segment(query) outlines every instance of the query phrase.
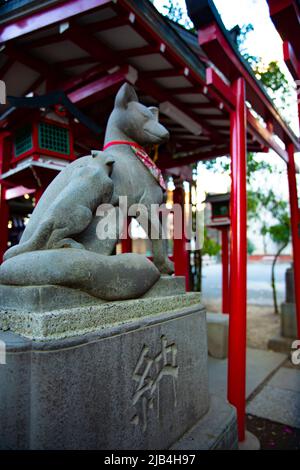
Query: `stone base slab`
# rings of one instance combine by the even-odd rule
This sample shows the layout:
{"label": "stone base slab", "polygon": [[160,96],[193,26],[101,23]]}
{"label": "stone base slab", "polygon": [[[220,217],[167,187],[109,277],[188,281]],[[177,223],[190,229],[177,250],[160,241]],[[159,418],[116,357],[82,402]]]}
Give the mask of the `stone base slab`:
{"label": "stone base slab", "polygon": [[208,345],[208,349],[209,355],[215,358],[222,359],[226,358],[228,355],[228,341],[229,319],[229,315],[224,314],[212,313],[207,313],[207,325]]}
{"label": "stone base slab", "polygon": [[281,336],[277,336],[272,338],[268,341],[268,349],[269,349],[276,352],[284,353],[290,355],[292,351],[292,343],[296,340],[292,338],[286,338]]}
{"label": "stone base slab", "polygon": [[[71,308],[89,305],[98,305],[107,302],[82,291],[66,287],[52,285],[38,286],[20,286],[0,285],[0,306],[2,309],[17,310],[40,313],[55,310]],[[185,277],[181,276],[162,276],[142,298],[171,296],[174,295],[185,294]]]}
{"label": "stone base slab", "polygon": [[255,450],[256,451],[261,449],[259,448],[261,448],[259,439],[252,433],[248,431],[246,431],[245,434],[245,440],[239,443],[239,447],[238,445],[239,450],[243,450],[247,451],[251,450]]}
{"label": "stone base slab", "polygon": [[297,328],[296,311],[296,307],[294,303],[282,303],[281,306],[281,313],[280,317],[281,321],[281,335],[286,338],[295,338],[296,340],[297,334]]}
{"label": "stone base slab", "polygon": [[[1,332],[0,339],[6,343],[6,365],[0,365],[0,449],[9,449],[168,449],[200,421],[210,409],[208,390],[206,329],[205,309],[198,304],[191,307],[182,308],[170,313],[165,313],[144,317],[133,321],[104,328],[98,332],[52,341],[33,341],[9,332]],[[207,446],[203,435],[203,443],[198,445]]]}
{"label": "stone base slab", "polygon": [[210,400],[210,408],[206,415],[170,449],[175,450],[238,450],[238,441],[237,424],[236,409],[222,398],[216,395],[211,395]]}
{"label": "stone base slab", "polygon": [[[72,289],[54,286],[28,287],[0,286],[0,330],[13,332],[37,341],[60,339],[94,332],[111,326],[130,322],[145,317],[167,312],[171,313],[179,309],[191,306],[200,302],[200,293],[185,293],[184,277],[162,277],[144,297],[137,299],[123,301],[107,302],[100,301],[82,292]],[[76,303],[76,307],[70,305]]]}

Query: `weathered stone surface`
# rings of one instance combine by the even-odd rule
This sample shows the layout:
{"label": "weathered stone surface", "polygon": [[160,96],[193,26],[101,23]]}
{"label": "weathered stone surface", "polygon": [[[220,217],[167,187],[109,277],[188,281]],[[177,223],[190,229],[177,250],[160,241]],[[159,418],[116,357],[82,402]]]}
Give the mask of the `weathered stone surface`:
{"label": "weathered stone surface", "polygon": [[283,337],[288,338],[296,338],[297,336],[297,331],[296,310],[295,303],[282,303],[281,308],[281,313],[280,317],[281,321],[281,333]]}
{"label": "weathered stone surface", "polygon": [[133,253],[129,253],[112,256],[106,256],[81,249],[71,248],[35,251],[21,254],[5,261],[0,267],[0,283],[6,285],[30,286],[57,285],[78,289],[98,298],[108,300],[120,300],[140,297],[150,289],[160,277],[160,273],[153,263],[145,256]]}
{"label": "weathered stone surface", "polygon": [[11,333],[12,332],[0,332],[0,340],[5,342],[6,346],[6,364],[0,365],[0,450],[5,449],[9,450],[16,449],[25,449],[29,448],[30,434],[30,424],[31,402],[30,388],[31,372],[31,341]]}
{"label": "weathered stone surface", "polygon": [[277,352],[284,353],[287,355],[290,355],[292,348],[292,344],[294,340],[293,338],[287,338],[278,335],[278,336],[271,338],[268,342],[268,349],[272,350]]}
{"label": "weathered stone surface", "polygon": [[[77,159],[62,169],[46,189],[33,212],[23,233],[19,244],[8,249],[4,256],[5,260],[20,254],[24,254],[34,251],[64,247],[85,248],[72,238],[86,229],[92,221],[95,210],[101,204],[110,203],[112,199],[114,188],[113,182],[109,176],[112,170],[113,160],[102,152],[94,157],[90,155]],[[63,258],[66,253],[62,252]]]}
{"label": "weathered stone surface", "polygon": [[171,276],[165,275],[160,277],[160,278],[142,298],[151,297],[163,297],[182,294],[186,294],[185,280],[185,276]]}
{"label": "weathered stone surface", "polygon": [[294,391],[300,394],[300,369],[294,369],[286,367],[281,367],[274,375],[269,382],[269,385],[283,389]]}
{"label": "weathered stone surface", "polygon": [[256,416],[264,418],[294,427],[300,428],[300,393],[295,391],[272,386],[268,384],[262,390],[247,406],[247,412]]}
{"label": "weathered stone surface", "polygon": [[208,351],[211,356],[216,358],[223,359],[227,357],[228,353],[228,334],[229,320],[229,316],[224,314],[207,313],[207,331]]}
{"label": "weathered stone surface", "polygon": [[[200,293],[183,293],[183,278],[164,278],[159,281],[159,285],[143,298],[133,300],[110,302],[97,301],[89,302],[89,296],[76,290],[73,298],[73,289],[61,288],[50,286],[39,288],[20,288],[20,297],[17,290],[15,297],[10,297],[12,286],[3,286],[2,293],[8,307],[0,309],[0,330],[9,330],[35,340],[58,339],[94,332],[109,326],[122,324],[126,322],[131,322],[139,318],[143,318],[167,312],[170,316],[179,309],[197,304],[200,300]],[[162,296],[166,287],[170,287],[168,293],[174,292],[179,294]],[[67,307],[68,303],[72,304],[78,300],[79,307]],[[29,299],[32,306],[32,311],[27,311]],[[22,310],[22,300],[26,301]],[[49,295],[53,298],[49,303]],[[82,305],[79,300],[83,300]]]}
{"label": "weathered stone surface", "polygon": [[247,451],[252,450],[256,450],[254,451],[260,450],[260,442],[256,436],[250,432],[246,430],[245,433],[245,440],[241,442],[239,442],[238,449],[243,451],[243,450]]}
{"label": "weathered stone surface", "polygon": [[238,445],[237,425],[236,416],[236,409],[232,406],[224,399],[216,395],[211,395],[210,400],[210,407],[208,413],[171,448],[173,450],[238,450]]}
{"label": "weathered stone surface", "polygon": [[[169,132],[158,122],[158,108],[144,106],[140,103],[133,87],[125,83],[117,93],[114,108],[109,119],[105,136],[105,144],[111,144],[102,151],[93,151],[91,155],[80,158],[69,164],[55,177],[41,197],[31,216],[18,245],[11,247],[4,255],[5,262],[0,266],[0,283],[7,285],[35,286],[40,285],[56,285],[75,288],[104,300],[120,300],[138,298],[145,294],[159,278],[161,273],[170,274],[174,272],[173,263],[169,260],[160,220],[155,210],[163,201],[166,187],[160,171],[141,146],[164,143],[169,137]],[[129,216],[136,217],[151,239],[154,264],[144,256],[131,253],[111,257],[124,228],[124,221]],[[126,200],[125,207],[121,202],[121,198]]]}
{"label": "weathered stone surface", "polygon": [[[287,357],[285,354],[281,354],[270,351],[260,350],[251,348],[247,348],[246,354],[247,364],[246,396],[248,399],[254,391],[281,365],[286,361]],[[211,392],[225,398],[227,395],[227,381],[228,359],[219,359],[208,357],[209,379],[209,388]]]}
{"label": "weathered stone surface", "polygon": [[2,338],[7,344],[7,365],[0,368],[1,393],[0,416],[0,448],[6,449],[165,449],[170,447],[205,415],[209,407],[207,368],[206,326],[204,309],[199,305],[169,314],[156,315],[102,330],[93,334],[64,340],[40,342],[26,340],[14,341],[10,332],[2,333]]}
{"label": "weathered stone surface", "polygon": [[44,286],[20,286],[0,285],[0,302],[1,310],[14,310],[34,312],[42,312],[67,308],[77,307],[79,305],[83,306],[104,303],[105,301],[97,298],[79,290],[66,287],[50,285]]}
{"label": "weathered stone surface", "polygon": [[285,298],[286,303],[295,303],[295,298],[294,279],[294,272],[293,267],[291,267],[287,269],[285,274],[286,292],[286,300]]}
{"label": "weathered stone surface", "polygon": [[294,303],[288,303],[286,302],[281,304],[281,308],[280,317],[281,326],[280,333],[282,334],[272,338],[268,341],[268,348],[274,351],[290,354],[293,341],[297,336],[297,330],[296,309]]}
{"label": "weathered stone surface", "polygon": [[[48,285],[44,286],[18,286],[0,285],[0,309],[18,310],[31,312],[44,312],[89,305],[98,305],[106,302],[80,290],[61,286]],[[182,294],[185,294],[185,278],[181,276],[172,277],[168,276],[161,276],[153,286],[143,297],[163,297]]]}

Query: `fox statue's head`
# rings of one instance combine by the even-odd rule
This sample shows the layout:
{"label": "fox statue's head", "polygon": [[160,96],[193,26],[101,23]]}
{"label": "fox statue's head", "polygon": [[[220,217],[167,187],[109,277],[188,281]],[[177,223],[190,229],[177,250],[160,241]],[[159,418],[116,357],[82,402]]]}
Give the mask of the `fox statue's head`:
{"label": "fox statue's head", "polygon": [[147,107],[140,103],[133,87],[126,83],[120,89],[117,94],[115,101],[114,109],[109,119],[108,126],[108,132],[113,130],[114,132],[119,131],[120,137],[125,137],[138,143],[143,146],[147,145],[163,143],[169,139],[169,133],[165,127],[158,122],[158,108],[154,107]]}

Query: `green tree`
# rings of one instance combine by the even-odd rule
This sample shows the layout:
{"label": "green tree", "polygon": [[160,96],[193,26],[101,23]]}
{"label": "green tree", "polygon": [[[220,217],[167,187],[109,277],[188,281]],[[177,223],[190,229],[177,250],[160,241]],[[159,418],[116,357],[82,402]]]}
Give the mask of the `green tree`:
{"label": "green tree", "polygon": [[279,311],[277,297],[276,281],[275,276],[275,269],[277,261],[281,253],[287,246],[290,240],[290,220],[287,202],[280,199],[278,197],[272,190],[269,190],[265,193],[262,191],[257,192],[256,196],[257,200],[257,208],[255,212],[249,215],[252,217],[261,220],[265,213],[268,212],[271,216],[271,221],[268,223],[265,218],[261,230],[261,234],[264,236],[268,235],[277,247],[277,249],[272,263],[271,274],[271,284],[273,296],[274,308],[274,313],[278,315]]}
{"label": "green tree", "polygon": [[250,256],[251,255],[253,254],[255,250],[255,246],[253,242],[248,238],[247,239],[247,252]]}
{"label": "green tree", "polygon": [[245,47],[245,42],[249,33],[255,30],[252,24],[242,25],[237,36],[237,45],[240,52],[244,59],[248,62],[256,77],[262,84],[265,89],[274,102],[277,107],[285,116],[287,121],[290,121],[290,117],[287,113],[288,103],[292,98],[291,88],[285,75],[281,70],[278,61],[272,61],[265,65],[261,57],[251,55]]}
{"label": "green tree", "polygon": [[171,20],[182,25],[185,29],[192,31],[194,31],[194,27],[193,24],[189,18],[186,11],[184,10],[178,1],[168,0],[168,2],[163,5],[164,8],[166,12],[166,16]]}
{"label": "green tree", "polygon": [[204,229],[204,241],[202,249],[202,255],[216,256],[220,253],[221,249],[221,247],[219,243],[214,239],[209,237],[208,232],[206,226]]}

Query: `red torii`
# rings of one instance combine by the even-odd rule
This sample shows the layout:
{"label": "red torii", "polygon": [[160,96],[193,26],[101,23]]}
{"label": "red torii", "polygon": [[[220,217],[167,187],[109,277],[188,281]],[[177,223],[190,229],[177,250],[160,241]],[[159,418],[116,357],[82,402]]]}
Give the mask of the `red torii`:
{"label": "red torii", "polygon": [[[247,251],[246,226],[247,209],[246,190],[246,128],[258,138],[262,137],[257,121],[246,106],[246,100],[251,103],[253,110],[263,117],[267,125],[263,137],[267,147],[271,148],[286,161],[287,165],[291,208],[291,220],[294,258],[295,288],[298,334],[300,339],[300,242],[298,230],[299,222],[299,214],[294,157],[295,147],[299,149],[299,143],[294,139],[279,115],[271,105],[270,100],[258,85],[247,64],[243,61],[225,27],[212,1],[208,0],[186,0],[188,11],[198,31],[198,43],[223,76],[219,76],[212,68],[207,70],[207,85],[213,88],[231,108],[231,173],[232,177],[231,200],[231,236],[230,281],[231,294],[230,303],[228,370],[228,400],[237,407],[238,419],[239,440],[243,441],[245,437],[246,324],[247,289],[246,282]],[[271,130],[281,138],[285,145],[285,150],[274,144],[271,134]],[[280,4],[297,3],[290,1],[278,1],[274,0],[272,4]],[[299,27],[299,14],[296,18]],[[299,34],[293,38],[296,42]]]}
{"label": "red torii", "polygon": [[[297,85],[298,97],[298,103],[299,125],[300,125],[300,47],[300,0],[268,0],[269,9],[271,18],[275,26],[283,41],[283,53],[284,59],[289,70]],[[299,239],[300,215],[298,203],[297,184],[295,174],[294,146],[288,142],[287,149],[289,158],[288,167],[288,176],[290,200],[291,223],[292,238],[294,261],[295,302],[296,301],[297,320],[298,338],[300,338],[300,243]]]}

